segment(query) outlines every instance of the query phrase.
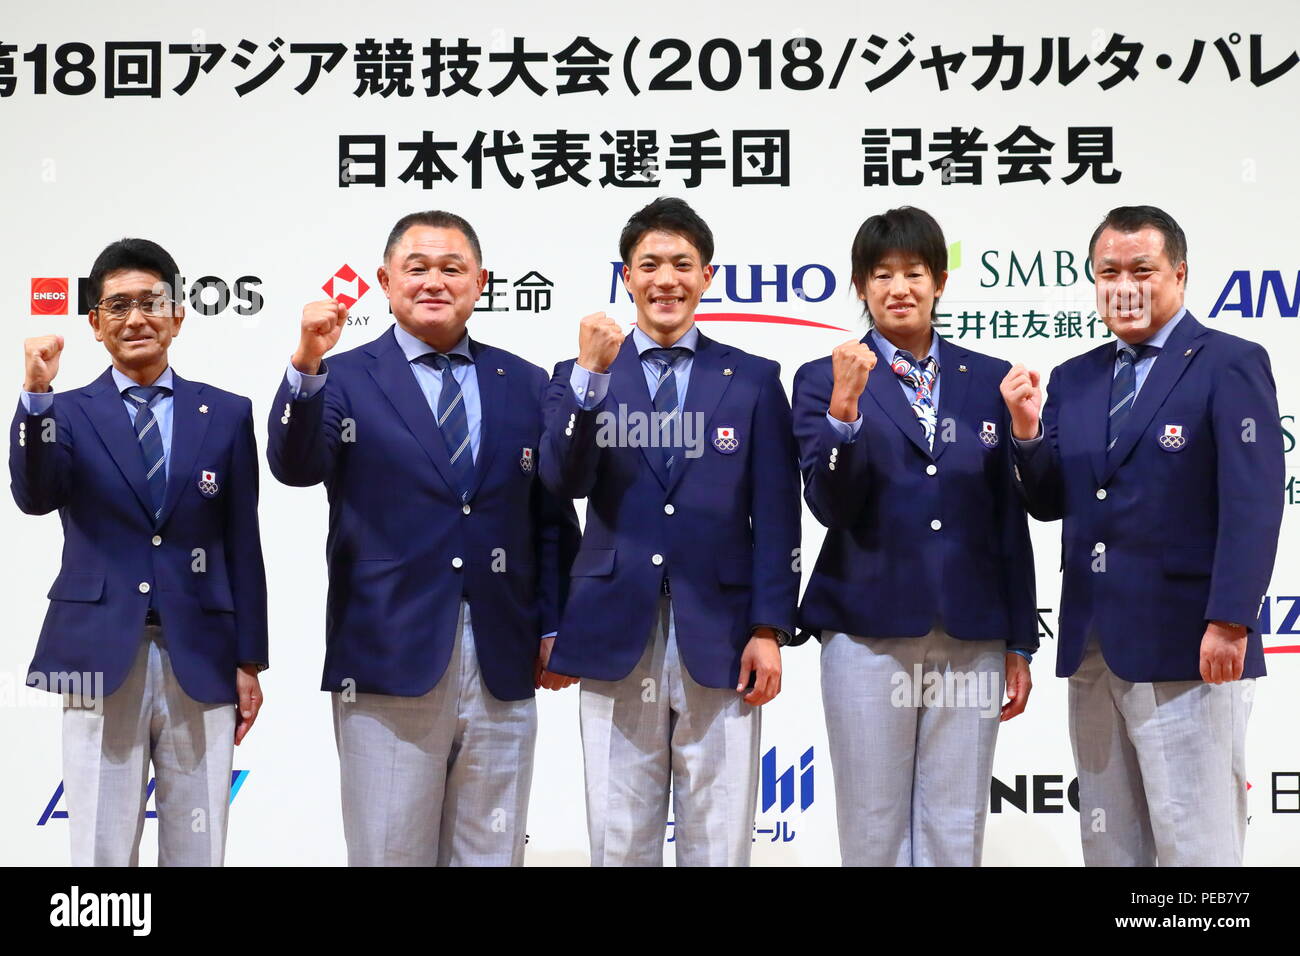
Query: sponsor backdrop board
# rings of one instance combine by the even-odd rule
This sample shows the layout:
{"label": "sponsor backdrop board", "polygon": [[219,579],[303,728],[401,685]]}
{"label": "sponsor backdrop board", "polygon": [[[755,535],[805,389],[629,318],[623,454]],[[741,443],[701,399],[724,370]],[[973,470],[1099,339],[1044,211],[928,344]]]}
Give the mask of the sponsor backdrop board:
{"label": "sponsor backdrop board", "polygon": [[[1300,250],[1293,171],[1300,135],[1290,121],[1300,82],[1300,15],[1292,2],[1182,4],[1175,18],[1153,6],[1105,1],[1078,9],[1039,4],[722,3],[658,9],[606,4],[379,7],[337,2],[132,3],[112,8],[86,3],[9,5],[0,19],[0,122],[5,130],[0,345],[16,400],[24,337],[55,332],[68,339],[56,388],[84,384],[105,368],[106,354],[88,329],[79,285],[101,247],[123,234],[155,238],[175,255],[185,276],[189,316],[171,354],[178,372],[253,397],[263,449],[265,419],[306,302],[331,294],[352,306],[340,349],[376,338],[392,320],[375,276],[387,230],[402,213],[437,206],[462,213],[479,229],[491,278],[470,332],[546,367],[576,353],[578,318],[601,309],[629,324],[635,314],[617,279],[617,233],[632,210],[660,194],[686,197],[716,232],[715,279],[699,312],[706,334],[779,360],[787,388],[798,366],[865,330],[848,276],[850,239],[865,216],[905,203],[932,211],[952,244],[941,331],[963,345],[1043,370],[1105,340],[1086,259],[1087,237],[1109,207],[1152,202],[1177,216],[1189,236],[1188,308],[1206,324],[1264,343],[1274,362],[1287,449],[1286,516],[1263,626],[1270,677],[1259,682],[1249,734],[1249,864],[1293,863],[1300,848],[1300,694],[1300,453],[1295,450],[1300,388],[1290,367],[1300,347]],[[236,752],[228,862],[247,865],[345,862],[329,701],[317,688],[323,655],[325,493],[279,486],[264,469],[261,513],[271,601],[272,668],[262,679],[268,700],[253,734]],[[0,506],[0,584],[5,620],[0,647],[0,844],[3,863],[60,864],[68,860],[57,698],[20,689],[59,561],[60,523]],[[1080,863],[1064,682],[1053,677],[1060,529],[1034,526],[1042,641],[1029,712],[1001,728],[985,851],[988,865]],[[820,700],[816,642],[785,653],[784,693],[765,709],[755,864],[838,863],[833,786]],[[542,696],[528,863],[583,865],[587,860],[576,690]],[[810,567],[823,531],[805,510],[803,547]],[[142,859],[154,859],[155,828],[147,822]]]}

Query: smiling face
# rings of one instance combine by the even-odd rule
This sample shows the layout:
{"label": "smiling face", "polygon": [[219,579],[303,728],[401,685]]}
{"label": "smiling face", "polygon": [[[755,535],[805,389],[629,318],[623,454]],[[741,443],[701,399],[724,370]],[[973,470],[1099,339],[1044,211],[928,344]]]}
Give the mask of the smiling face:
{"label": "smiling face", "polygon": [[[88,319],[97,340],[103,343],[111,356],[115,367],[124,372],[155,370],[159,373],[168,365],[167,352],[173,338],[179,331],[184,318],[184,307],[172,302],[172,289],[157,273],[135,269],[124,269],[109,273],[103,280],[100,303],[91,308]],[[146,299],[158,296],[167,301],[161,304],[164,315],[150,315],[138,306],[122,317],[111,316],[108,307],[112,300]]]}
{"label": "smiling face", "polygon": [[681,235],[662,231],[649,231],[639,239],[623,269],[624,285],[633,297],[637,310],[637,325],[658,342],[672,344],[691,327],[702,294],[710,285],[713,272],[710,264],[702,262],[699,252],[690,240]]}
{"label": "smiling face", "polygon": [[466,236],[459,229],[415,225],[408,229],[393,249],[386,263],[378,272],[379,282],[389,299],[395,319],[410,333],[441,351],[446,351],[458,342],[487,281],[487,272],[481,267]]}
{"label": "smiling face", "polygon": [[892,251],[867,271],[858,295],[865,303],[877,330],[893,343],[929,340],[935,301],[942,292],[947,276],[946,271],[940,275],[937,284],[926,264],[917,256]]}
{"label": "smiling face", "polygon": [[1150,338],[1183,307],[1187,263],[1172,264],[1165,252],[1165,238],[1155,226],[1127,233],[1109,227],[1098,236],[1093,255],[1097,309],[1106,324],[1117,337],[1129,344],[1138,344]]}

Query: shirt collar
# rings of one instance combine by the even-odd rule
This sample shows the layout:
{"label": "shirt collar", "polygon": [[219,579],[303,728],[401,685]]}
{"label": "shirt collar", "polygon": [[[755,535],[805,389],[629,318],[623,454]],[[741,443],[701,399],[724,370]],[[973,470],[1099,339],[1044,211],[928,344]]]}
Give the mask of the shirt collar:
{"label": "shirt collar", "polygon": [[[111,372],[119,394],[123,393],[128,388],[137,387],[138,383],[128,377],[115,367],[112,367]],[[168,366],[150,386],[162,387],[174,392],[173,384],[174,380],[172,368]]]}
{"label": "shirt collar", "polygon": [[[437,352],[434,348],[405,330],[400,324],[394,323],[394,335],[408,362],[414,362],[422,356]],[[469,346],[469,337],[467,329],[459,341],[446,354],[463,356],[468,362],[473,363],[473,356]]]}
{"label": "shirt collar", "polygon": [[[900,349],[881,334],[874,327],[869,330],[879,353],[887,363],[892,362],[895,352]],[[935,359],[935,368],[939,369],[939,336],[932,330],[930,346],[927,355]]]}
{"label": "shirt collar", "polygon": [[[1163,325],[1159,331],[1143,342],[1138,344],[1158,349],[1162,349],[1172,334],[1176,325],[1180,322],[1187,312],[1186,308],[1182,307],[1170,320]],[[1116,355],[1126,344],[1121,340],[1116,343]]]}
{"label": "shirt collar", "polygon": [[[696,325],[692,323],[691,327],[674,342],[671,347],[679,347],[688,349],[693,353],[697,351],[700,334]],[[633,328],[633,342],[640,356],[649,350],[663,347],[653,340],[638,327]]]}

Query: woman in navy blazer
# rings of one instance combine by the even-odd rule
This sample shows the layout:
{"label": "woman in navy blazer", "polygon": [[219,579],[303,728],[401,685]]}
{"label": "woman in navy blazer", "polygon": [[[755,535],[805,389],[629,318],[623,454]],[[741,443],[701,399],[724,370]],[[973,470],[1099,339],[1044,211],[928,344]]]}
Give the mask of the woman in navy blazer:
{"label": "woman in navy blazer", "polygon": [[1030,689],[1029,660],[1038,643],[1032,555],[1025,513],[1011,482],[1008,416],[998,387],[1010,363],[961,348],[936,333],[933,311],[946,283],[947,246],[937,221],[921,210],[905,207],[866,219],[852,245],[852,281],[872,327],[864,337],[800,368],[795,378],[793,408],[807,503],[828,531],[800,607],[800,627],[820,638],[823,699],[835,778],[842,859],[846,865],[978,865],[980,858],[998,723],[1023,712]]}

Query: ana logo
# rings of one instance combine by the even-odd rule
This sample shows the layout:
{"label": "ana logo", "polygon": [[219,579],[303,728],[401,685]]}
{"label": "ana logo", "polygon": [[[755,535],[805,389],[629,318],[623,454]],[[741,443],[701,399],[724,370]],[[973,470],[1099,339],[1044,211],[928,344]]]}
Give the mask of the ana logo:
{"label": "ana logo", "polygon": [[323,291],[331,298],[350,309],[369,289],[368,284],[348,265],[344,264],[336,272],[322,287]]}
{"label": "ana logo", "polygon": [[[57,809],[64,795],[64,784],[61,780],[37,822],[36,826],[45,826],[50,819],[68,819],[68,813],[67,809]],[[245,782],[250,772],[246,770],[234,770],[231,777],[230,802],[232,803]],[[156,782],[156,778],[151,778],[148,783],[145,797],[147,805],[154,793]],[[157,815],[156,810],[146,809],[146,819],[156,819]]]}
{"label": "ana logo", "polygon": [[31,278],[31,315],[68,315],[68,278]]}
{"label": "ana logo", "polygon": [[1271,299],[1280,317],[1295,318],[1300,312],[1300,272],[1296,273],[1292,286],[1289,292],[1280,270],[1265,270],[1260,273],[1257,286],[1249,270],[1237,270],[1230,275],[1209,314],[1209,318],[1215,318],[1222,312],[1236,312],[1242,318],[1265,317]]}

